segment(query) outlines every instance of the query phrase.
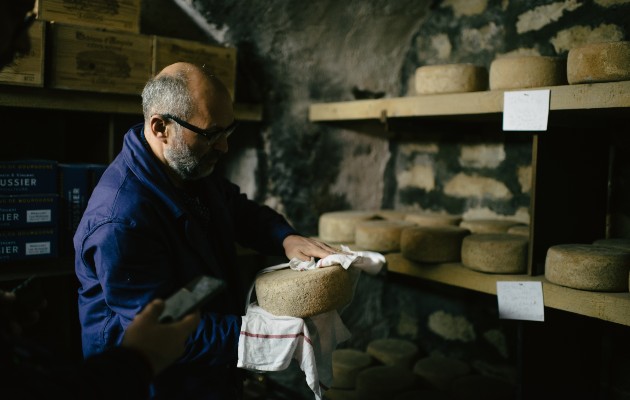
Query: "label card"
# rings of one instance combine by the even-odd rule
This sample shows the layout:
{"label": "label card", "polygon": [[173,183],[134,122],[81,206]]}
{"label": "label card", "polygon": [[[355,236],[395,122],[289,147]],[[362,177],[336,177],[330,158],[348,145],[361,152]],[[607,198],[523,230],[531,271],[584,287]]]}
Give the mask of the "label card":
{"label": "label card", "polygon": [[550,90],[531,90],[529,91],[508,91],[504,92],[503,114],[503,131],[547,131],[550,96]]}
{"label": "label card", "polygon": [[506,319],[538,321],[544,321],[544,305],[542,287],[542,282],[513,282],[497,281],[497,294],[499,313],[499,319]]}

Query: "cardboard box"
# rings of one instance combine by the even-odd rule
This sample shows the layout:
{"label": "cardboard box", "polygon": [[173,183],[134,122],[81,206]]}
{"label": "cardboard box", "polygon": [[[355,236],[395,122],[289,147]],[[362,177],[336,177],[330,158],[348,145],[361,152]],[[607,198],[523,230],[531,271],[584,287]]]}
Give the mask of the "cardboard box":
{"label": "cardboard box", "polygon": [[33,194],[58,194],[58,165],[57,161],[49,160],[18,160],[16,161],[4,161],[0,162],[0,195]]}
{"label": "cardboard box", "polygon": [[12,63],[0,69],[0,83],[25,86],[44,87],[44,70],[45,48],[45,23],[41,21],[34,21],[32,26],[29,29],[30,44],[31,48],[29,53],[17,56]]}
{"label": "cardboard box", "polygon": [[32,195],[0,196],[0,228],[5,229],[19,229],[35,227],[47,227],[57,225],[59,217],[59,196],[56,194],[35,194]]}
{"label": "cardboard box", "polygon": [[38,18],[43,20],[101,29],[134,33],[139,33],[141,6],[141,0],[38,0]]}
{"label": "cardboard box", "polygon": [[214,46],[199,42],[155,36],[153,70],[153,74],[156,74],[166,66],[179,61],[184,61],[208,68],[224,83],[234,99],[236,80],[236,63],[237,52],[235,48]]}
{"label": "cardboard box", "polygon": [[57,226],[48,228],[17,230],[0,230],[0,262],[37,259],[53,258],[58,256],[58,243]]}
{"label": "cardboard box", "polygon": [[152,67],[152,52],[153,40],[152,36],[106,31],[52,23],[50,33],[51,50],[50,55],[50,82],[49,86],[53,88],[100,92],[106,92],[126,94],[140,94],[147,80],[151,77]]}

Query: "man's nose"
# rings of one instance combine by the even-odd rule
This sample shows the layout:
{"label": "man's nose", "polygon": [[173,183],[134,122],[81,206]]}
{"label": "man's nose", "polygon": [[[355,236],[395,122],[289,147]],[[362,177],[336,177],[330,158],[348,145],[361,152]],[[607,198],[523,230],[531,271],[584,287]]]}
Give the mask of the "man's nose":
{"label": "man's nose", "polygon": [[228,138],[223,135],[222,135],[212,144],[212,148],[217,151],[224,153],[224,154],[228,152],[229,148],[228,142]]}

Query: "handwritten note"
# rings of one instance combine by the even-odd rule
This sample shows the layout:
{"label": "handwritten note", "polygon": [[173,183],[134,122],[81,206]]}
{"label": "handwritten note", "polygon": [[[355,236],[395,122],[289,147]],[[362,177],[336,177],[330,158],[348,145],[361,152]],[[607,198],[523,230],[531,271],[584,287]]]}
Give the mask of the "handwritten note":
{"label": "handwritten note", "polygon": [[503,116],[503,131],[547,131],[550,96],[550,90],[531,90],[529,91],[508,91],[504,92]]}
{"label": "handwritten note", "polygon": [[542,287],[542,282],[513,282],[497,281],[497,294],[499,313],[499,318],[504,319],[539,321],[544,321],[544,305]]}

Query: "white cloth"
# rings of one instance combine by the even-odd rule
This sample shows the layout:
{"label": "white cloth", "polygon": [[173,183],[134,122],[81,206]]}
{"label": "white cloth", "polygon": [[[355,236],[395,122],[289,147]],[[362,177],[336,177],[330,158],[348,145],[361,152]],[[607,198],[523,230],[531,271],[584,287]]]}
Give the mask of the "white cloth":
{"label": "white cloth", "polygon": [[386,261],[385,257],[380,253],[369,251],[352,251],[347,246],[341,245],[341,249],[343,253],[337,253],[328,256],[315,262],[313,258],[308,261],[303,261],[297,258],[292,259],[288,264],[291,269],[298,270],[303,270],[319,268],[339,264],[345,269],[348,269],[351,265],[360,269],[368,274],[375,275],[379,273]]}

